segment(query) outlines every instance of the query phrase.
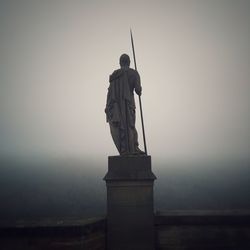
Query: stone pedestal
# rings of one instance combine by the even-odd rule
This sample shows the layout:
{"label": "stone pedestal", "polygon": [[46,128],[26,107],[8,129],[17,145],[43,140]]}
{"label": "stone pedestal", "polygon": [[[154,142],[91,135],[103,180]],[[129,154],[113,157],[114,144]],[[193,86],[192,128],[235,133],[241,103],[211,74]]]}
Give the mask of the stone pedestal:
{"label": "stone pedestal", "polygon": [[108,250],[151,250],[155,249],[154,228],[153,188],[153,183],[156,178],[151,169],[151,156],[110,156],[108,164],[108,172],[104,178],[107,186],[107,244]]}

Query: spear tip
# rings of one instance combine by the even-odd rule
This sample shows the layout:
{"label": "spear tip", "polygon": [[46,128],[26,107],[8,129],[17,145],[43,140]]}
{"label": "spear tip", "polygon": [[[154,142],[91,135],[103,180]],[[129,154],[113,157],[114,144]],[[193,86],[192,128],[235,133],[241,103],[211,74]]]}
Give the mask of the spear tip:
{"label": "spear tip", "polygon": [[132,28],[130,26],[130,34],[132,37]]}

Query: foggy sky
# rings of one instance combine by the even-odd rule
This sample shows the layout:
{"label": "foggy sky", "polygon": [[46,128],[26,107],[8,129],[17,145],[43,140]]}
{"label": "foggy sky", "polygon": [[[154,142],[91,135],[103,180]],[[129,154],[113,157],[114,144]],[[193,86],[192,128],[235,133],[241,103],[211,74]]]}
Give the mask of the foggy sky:
{"label": "foggy sky", "polygon": [[[155,159],[165,161],[170,159],[187,160],[200,159],[249,158],[250,147],[250,2],[241,0],[183,1],[93,1],[62,0],[54,1],[0,0],[0,155],[4,156],[77,157],[85,159],[106,160],[107,155],[117,154],[116,150],[111,138],[104,112],[109,75],[118,67],[119,56],[123,53],[128,53],[132,59],[129,29],[133,28],[138,70],[141,76],[143,91],[142,99],[148,151]],[[137,104],[137,123],[140,145],[143,150],[141,127]]]}

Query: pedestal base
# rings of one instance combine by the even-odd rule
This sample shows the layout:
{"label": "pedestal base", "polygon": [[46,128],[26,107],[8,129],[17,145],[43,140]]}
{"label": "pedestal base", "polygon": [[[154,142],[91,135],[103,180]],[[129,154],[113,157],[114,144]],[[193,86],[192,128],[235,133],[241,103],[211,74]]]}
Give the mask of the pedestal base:
{"label": "pedestal base", "polygon": [[104,178],[107,186],[107,242],[108,250],[153,250],[155,245],[154,234],[154,221],[153,198],[153,183],[156,178],[151,170],[151,156],[128,156],[124,157],[120,156],[109,157],[108,172]]}

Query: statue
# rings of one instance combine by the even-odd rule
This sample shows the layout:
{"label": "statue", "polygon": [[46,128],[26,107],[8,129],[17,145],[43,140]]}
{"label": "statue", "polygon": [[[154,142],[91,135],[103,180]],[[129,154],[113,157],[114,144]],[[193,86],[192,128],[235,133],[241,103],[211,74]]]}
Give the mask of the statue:
{"label": "statue", "polygon": [[120,69],[116,70],[111,74],[109,79],[110,85],[108,89],[107,99],[105,111],[106,115],[106,119],[110,126],[110,129],[113,140],[121,156],[122,155],[144,154],[144,152],[139,149],[138,139],[138,135],[135,126],[136,115],[135,108],[134,92],[140,96],[142,91],[139,73],[135,70],[129,67],[130,65],[130,59],[127,54],[123,54],[120,58]]}

